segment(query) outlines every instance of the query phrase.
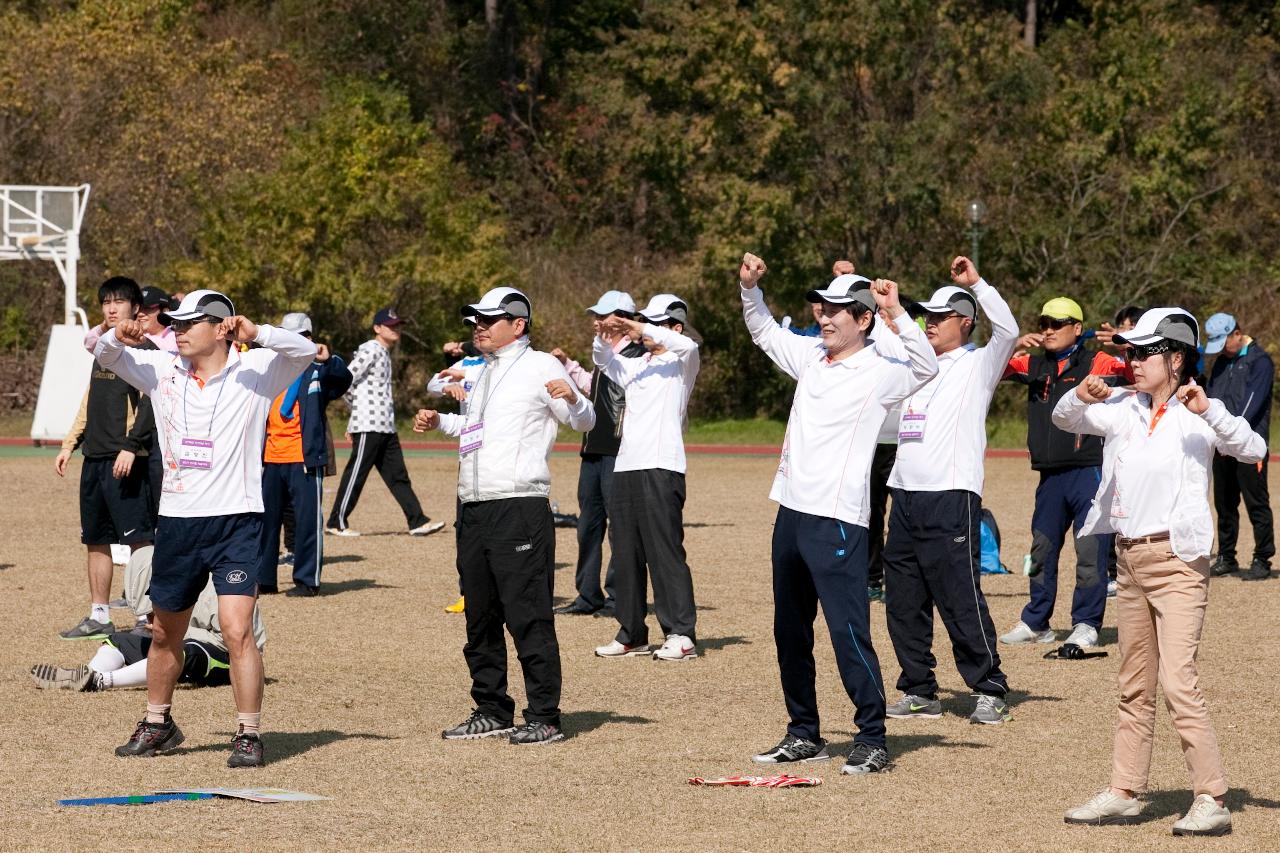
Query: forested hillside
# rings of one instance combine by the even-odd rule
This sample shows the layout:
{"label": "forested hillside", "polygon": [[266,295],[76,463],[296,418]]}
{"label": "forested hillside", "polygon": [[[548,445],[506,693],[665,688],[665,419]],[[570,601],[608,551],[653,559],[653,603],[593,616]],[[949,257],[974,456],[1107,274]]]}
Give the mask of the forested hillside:
{"label": "forested hillside", "polygon": [[[700,415],[776,413],[788,403],[783,384],[751,346],[742,325],[734,271],[744,249],[771,262],[765,290],[778,311],[801,315],[804,294],[843,256],[868,275],[896,278],[910,296],[942,284],[950,257],[970,251],[966,201],[985,202],[979,266],[1029,323],[1049,295],[1072,295],[1098,320],[1124,303],[1185,305],[1201,314],[1228,309],[1268,343],[1275,341],[1280,221],[1280,72],[1276,38],[1280,6],[1266,2],[806,0],[748,2],[667,0],[7,0],[0,9],[0,183],[93,184],[83,241],[82,297],[109,273],[171,288],[224,288],[253,317],[309,309],[324,337],[350,350],[375,307],[392,302],[415,321],[406,348],[426,370],[442,342],[463,335],[456,306],[499,282],[522,286],[535,300],[537,343],[587,354],[582,308],[604,289],[622,288],[644,297],[666,289],[689,297],[705,350],[695,407]],[[0,263],[0,349],[38,351],[61,300],[52,267]]]}

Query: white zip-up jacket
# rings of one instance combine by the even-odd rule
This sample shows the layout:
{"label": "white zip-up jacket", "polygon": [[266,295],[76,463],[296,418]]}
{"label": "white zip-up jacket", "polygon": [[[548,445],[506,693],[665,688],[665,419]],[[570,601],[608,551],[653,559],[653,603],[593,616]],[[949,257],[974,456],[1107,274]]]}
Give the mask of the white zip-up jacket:
{"label": "white zip-up jacket", "polygon": [[597,336],[593,343],[593,361],[609,379],[624,389],[625,397],[620,448],[613,467],[615,472],[660,469],[686,473],[686,458],[683,437],[688,404],[700,366],[699,346],[692,339],[667,327],[645,324],[643,334],[667,350],[659,355],[649,353],[635,357],[619,356],[613,346]]}
{"label": "white zip-up jacket", "polygon": [[1243,418],[1231,415],[1220,400],[1211,400],[1204,416],[1195,415],[1174,397],[1153,430],[1149,395],[1117,388],[1106,402],[1088,405],[1073,392],[1061,398],[1052,413],[1053,424],[1064,430],[1104,437],[1104,456],[1100,486],[1081,530],[1081,535],[1116,533],[1130,538],[1168,531],[1172,551],[1187,563],[1210,554],[1214,538],[1214,527],[1208,500],[1210,471],[1215,450],[1249,464],[1262,461],[1267,452],[1266,442]]}
{"label": "white zip-up jacket", "polygon": [[897,336],[880,321],[874,331],[875,338],[854,355],[832,362],[821,338],[801,337],[780,327],[769,312],[760,287],[742,288],[743,317],[754,342],[788,375],[797,380],[780,462],[769,498],[794,511],[868,527],[870,511],[870,470],[878,436],[889,409],[933,378],[938,372],[937,360],[923,331],[904,313],[899,319]]}
{"label": "white zip-up jacket", "polygon": [[970,343],[938,356],[938,375],[903,402],[902,413],[926,414],[923,439],[900,440],[894,467],[888,481],[890,487],[913,491],[938,491],[965,490],[981,496],[984,488],[987,413],[994,392],[1002,378],[1018,339],[1018,325],[1009,307],[994,287],[981,279],[970,290],[993,327],[991,338],[983,348]]}
{"label": "white zip-up jacket", "polygon": [[[242,353],[232,345],[224,369],[201,386],[185,358],[165,352],[126,347],[117,339],[114,328],[101,337],[93,352],[99,363],[151,397],[164,470],[159,515],[170,517],[203,517],[262,512],[262,453],[270,404],[315,360],[316,345],[298,334],[260,323],[255,341],[262,347]],[[180,467],[178,463],[183,438],[213,441],[210,468]]]}
{"label": "white zip-up jacket", "polygon": [[459,456],[458,498],[466,503],[550,494],[549,459],[560,423],[580,432],[588,431],[595,425],[595,413],[590,400],[580,392],[573,406],[562,399],[552,399],[545,385],[559,378],[574,386],[563,366],[553,355],[532,349],[526,336],[486,357],[483,364],[467,367],[463,385],[468,392],[463,414],[440,414],[439,430],[451,436],[462,437],[464,429],[483,423],[483,445]]}

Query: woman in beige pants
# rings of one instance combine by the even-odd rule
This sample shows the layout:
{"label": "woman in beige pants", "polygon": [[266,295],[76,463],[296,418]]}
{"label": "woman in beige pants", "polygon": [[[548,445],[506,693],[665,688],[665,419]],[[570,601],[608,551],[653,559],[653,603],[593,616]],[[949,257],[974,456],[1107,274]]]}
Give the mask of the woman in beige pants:
{"label": "woman in beige pants", "polygon": [[1214,451],[1251,463],[1263,459],[1267,446],[1244,419],[1230,415],[1219,400],[1210,400],[1193,380],[1199,327],[1193,316],[1177,307],[1146,311],[1134,328],[1114,337],[1126,346],[1136,391],[1114,391],[1093,376],[1056,405],[1052,422],[1066,431],[1105,437],[1102,483],[1080,534],[1117,533],[1119,564],[1116,606],[1120,650],[1119,701],[1110,785],[1084,804],[1065,813],[1066,823],[1097,824],[1136,823],[1142,810],[1134,794],[1146,788],[1154,737],[1156,685],[1159,681],[1181,742],[1195,797],[1186,815],[1172,825],[1173,835],[1222,835],[1231,832],[1231,818],[1221,799],[1227,790],[1226,774],[1199,682],[1196,658],[1207,602],[1213,529],[1208,501],[1209,475]]}

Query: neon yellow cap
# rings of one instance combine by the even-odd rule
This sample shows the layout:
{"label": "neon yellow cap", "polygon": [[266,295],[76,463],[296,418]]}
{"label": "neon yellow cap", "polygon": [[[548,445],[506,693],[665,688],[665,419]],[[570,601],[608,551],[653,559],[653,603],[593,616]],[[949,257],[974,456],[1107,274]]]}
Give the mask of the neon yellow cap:
{"label": "neon yellow cap", "polygon": [[1083,324],[1083,313],[1081,308],[1074,300],[1064,297],[1058,297],[1045,302],[1040,315],[1058,319],[1072,319]]}

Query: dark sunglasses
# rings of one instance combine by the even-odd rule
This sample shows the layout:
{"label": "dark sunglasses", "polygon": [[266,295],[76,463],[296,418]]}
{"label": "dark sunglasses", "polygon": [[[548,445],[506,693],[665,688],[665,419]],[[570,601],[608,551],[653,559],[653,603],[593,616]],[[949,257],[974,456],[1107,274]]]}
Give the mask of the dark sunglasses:
{"label": "dark sunglasses", "polygon": [[1154,356],[1171,352],[1174,348],[1172,343],[1168,341],[1162,341],[1157,343],[1142,346],[1136,345],[1130,345],[1125,351],[1125,358],[1129,361],[1143,361]]}
{"label": "dark sunglasses", "polygon": [[499,322],[506,321],[512,321],[516,318],[510,315],[504,314],[503,315],[493,316],[478,315],[474,316],[475,326],[486,329]]}
{"label": "dark sunglasses", "polygon": [[197,325],[203,323],[207,323],[216,324],[222,321],[217,318],[209,318],[205,318],[190,320],[177,320],[171,321],[170,326],[175,332],[184,332]]}
{"label": "dark sunglasses", "polygon": [[937,326],[950,319],[955,318],[961,318],[965,316],[957,312],[943,313],[931,313],[925,313],[924,317],[926,326],[931,325]]}
{"label": "dark sunglasses", "polygon": [[1054,318],[1046,316],[1041,316],[1039,320],[1039,327],[1042,332],[1051,329],[1056,330],[1060,330],[1068,326],[1078,323],[1080,321],[1070,318]]}

